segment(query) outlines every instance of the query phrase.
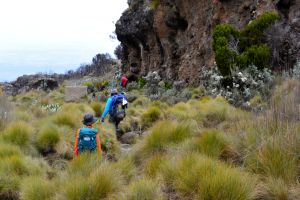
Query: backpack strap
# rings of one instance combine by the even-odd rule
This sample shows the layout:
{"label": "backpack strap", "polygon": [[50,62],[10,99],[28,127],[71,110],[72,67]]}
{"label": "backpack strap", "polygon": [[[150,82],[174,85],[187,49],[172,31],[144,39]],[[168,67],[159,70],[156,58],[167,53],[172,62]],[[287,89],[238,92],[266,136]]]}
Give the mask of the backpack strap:
{"label": "backpack strap", "polygon": [[78,148],[79,137],[80,133],[80,129],[78,129],[76,133],[76,136],[74,148],[73,158],[76,158],[74,157],[78,156],[79,153]]}

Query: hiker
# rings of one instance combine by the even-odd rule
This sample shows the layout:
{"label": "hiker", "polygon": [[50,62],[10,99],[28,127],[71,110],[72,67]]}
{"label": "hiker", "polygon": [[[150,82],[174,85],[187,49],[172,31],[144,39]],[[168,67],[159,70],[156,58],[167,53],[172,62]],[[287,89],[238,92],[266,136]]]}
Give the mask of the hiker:
{"label": "hiker", "polygon": [[121,80],[121,84],[122,88],[124,88],[125,89],[127,85],[128,81],[128,79],[125,74],[123,76],[122,74]]}
{"label": "hiker", "polygon": [[117,89],[112,89],[111,91],[111,95],[108,99],[106,103],[105,108],[101,116],[101,122],[104,122],[104,120],[107,114],[109,113],[110,115],[109,121],[115,125],[116,131],[118,131],[118,126],[120,122],[124,119],[126,115],[125,110],[128,106],[128,102],[126,96],[125,97],[124,93],[118,93]]}
{"label": "hiker", "polygon": [[99,134],[97,130],[93,128],[93,124],[99,120],[93,116],[94,115],[87,113],[89,114],[85,114],[82,123],[83,121],[84,127],[77,130],[76,138],[74,150],[74,157],[78,156],[80,153],[88,151],[89,152],[93,152],[97,151],[101,157],[102,150],[101,149],[101,143]]}

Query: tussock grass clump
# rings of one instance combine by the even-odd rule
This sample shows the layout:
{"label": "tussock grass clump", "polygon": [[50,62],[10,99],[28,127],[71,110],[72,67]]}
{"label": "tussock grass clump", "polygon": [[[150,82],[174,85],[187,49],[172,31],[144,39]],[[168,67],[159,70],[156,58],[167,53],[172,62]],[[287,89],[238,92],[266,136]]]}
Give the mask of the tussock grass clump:
{"label": "tussock grass clump", "polygon": [[26,147],[29,143],[30,136],[31,132],[33,132],[32,128],[27,124],[23,122],[14,122],[10,124],[2,136],[3,140],[17,145],[21,147]]}
{"label": "tussock grass clump", "polygon": [[58,129],[53,125],[50,124],[42,128],[38,134],[35,142],[37,147],[40,152],[44,153],[51,152],[55,151],[55,148],[59,141],[60,141],[60,137]]}
{"label": "tussock grass clump", "polygon": [[74,175],[78,174],[81,175],[85,176],[89,175],[91,171],[101,165],[101,159],[97,153],[84,153],[82,154],[81,154],[77,157],[73,159],[68,168],[68,173]]}
{"label": "tussock grass clump", "polygon": [[1,142],[0,145],[0,159],[7,157],[14,156],[21,156],[21,152],[20,148],[14,145],[7,143],[5,143]]}
{"label": "tussock grass clump", "polygon": [[142,114],[141,119],[141,123],[142,127],[147,128],[148,128],[161,117],[162,114],[160,109],[156,107],[153,106],[149,108]]}
{"label": "tussock grass clump", "polygon": [[94,110],[95,116],[99,118],[99,116],[100,118],[103,111],[103,108],[100,102],[92,102],[91,104],[91,108]]}
{"label": "tussock grass clump", "polygon": [[150,179],[149,179],[144,178],[137,181],[131,183],[128,188],[126,195],[126,200],[162,200],[163,198],[162,192],[160,191],[158,183]]}
{"label": "tussock grass clump", "polygon": [[0,199],[7,200],[15,200],[19,199],[19,185],[21,177],[17,176],[3,175],[1,173],[0,178]]}
{"label": "tussock grass clump", "polygon": [[290,200],[294,200],[294,198],[290,198],[290,193],[288,185],[286,185],[284,181],[280,179],[276,179],[270,178],[264,183],[259,184],[254,193],[254,199],[258,199],[256,200],[263,199]]}
{"label": "tussock grass clump", "polygon": [[298,170],[298,162],[296,158],[292,152],[288,147],[288,145],[283,145],[285,141],[281,141],[282,137],[277,139],[269,139],[266,143],[262,143],[254,152],[254,154],[250,154],[246,160],[246,166],[251,170],[256,173],[275,178],[284,180],[289,183],[295,183],[297,180],[299,171]]}
{"label": "tussock grass clump", "polygon": [[191,148],[192,148],[210,157],[219,158],[225,150],[230,148],[230,144],[228,140],[223,133],[213,130],[214,131],[209,131],[202,133],[202,135],[194,141],[194,143]]}
{"label": "tussock grass clump", "polygon": [[160,170],[163,164],[167,157],[166,155],[162,154],[158,154],[153,156],[147,160],[144,166],[144,172],[148,177],[155,178]]}
{"label": "tussock grass clump", "polygon": [[191,136],[192,132],[191,125],[188,123],[182,122],[184,123],[179,123],[166,120],[167,121],[162,121],[155,125],[151,130],[151,134],[145,138],[145,142],[143,147],[143,151],[148,153],[155,152],[160,152],[164,150],[167,146],[169,144],[174,144],[182,142],[184,140],[190,136]]}
{"label": "tussock grass clump", "polygon": [[134,179],[137,173],[137,171],[133,161],[128,158],[123,158],[125,159],[118,160],[118,162],[112,163],[111,166],[113,168],[116,170],[120,170],[119,171],[122,175],[123,176],[125,181],[128,183],[133,179]]}
{"label": "tussock grass clump", "polygon": [[30,177],[23,180],[21,185],[20,194],[21,200],[51,200],[54,195],[56,191],[56,188],[53,183],[44,179],[40,177]]}
{"label": "tussock grass clump", "polygon": [[[62,193],[63,199],[74,200],[80,200],[84,199],[95,200],[108,198],[111,195],[119,190],[123,182],[123,179],[119,171],[114,169],[108,165],[101,165],[101,166],[91,171],[85,176],[81,176],[77,174],[77,175],[69,177],[65,182],[62,186]],[[72,180],[76,180],[76,185]]]}
{"label": "tussock grass clump", "polygon": [[184,198],[204,200],[207,199],[214,199],[219,200],[223,199],[242,200],[250,199],[251,195],[256,183],[255,179],[250,177],[250,175],[235,168],[230,167],[215,160],[195,154],[183,154],[172,159],[164,166],[161,172],[166,185],[174,189],[177,194]]}
{"label": "tussock grass clump", "polygon": [[78,125],[81,125],[80,120],[79,122],[77,114],[69,111],[70,112],[64,112],[62,111],[53,116],[53,122],[58,125],[70,126],[68,127],[73,128],[74,128]]}

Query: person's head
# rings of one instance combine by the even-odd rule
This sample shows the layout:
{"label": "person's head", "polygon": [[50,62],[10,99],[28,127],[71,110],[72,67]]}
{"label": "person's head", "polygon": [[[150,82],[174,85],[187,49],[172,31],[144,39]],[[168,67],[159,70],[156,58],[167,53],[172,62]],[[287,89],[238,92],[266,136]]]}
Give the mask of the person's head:
{"label": "person's head", "polygon": [[85,114],[83,119],[82,122],[85,126],[92,126],[98,119],[93,116],[92,114],[88,113],[86,114]]}
{"label": "person's head", "polygon": [[115,88],[113,89],[111,89],[110,94],[111,92],[111,96],[117,95],[118,93],[117,89]]}

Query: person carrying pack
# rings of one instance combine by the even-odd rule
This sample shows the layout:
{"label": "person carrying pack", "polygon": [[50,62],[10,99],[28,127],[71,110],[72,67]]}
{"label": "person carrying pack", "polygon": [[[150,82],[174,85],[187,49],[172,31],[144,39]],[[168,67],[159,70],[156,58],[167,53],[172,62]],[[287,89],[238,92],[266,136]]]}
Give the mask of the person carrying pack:
{"label": "person carrying pack", "polygon": [[106,103],[104,111],[101,116],[101,121],[104,122],[104,120],[108,113],[110,114],[110,118],[109,121],[114,124],[117,131],[118,131],[118,126],[121,121],[125,118],[126,114],[125,110],[128,106],[128,101],[124,93],[118,93],[117,89],[112,89],[111,91],[111,95],[108,99]]}
{"label": "person carrying pack", "polygon": [[101,147],[101,142],[99,134],[97,130],[93,128],[93,124],[99,119],[93,117],[93,115],[88,113],[84,115],[83,123],[85,127],[78,129],[77,134],[76,132],[76,137],[74,149],[74,157],[75,157],[84,152],[93,152],[97,151],[101,157],[102,152]]}

